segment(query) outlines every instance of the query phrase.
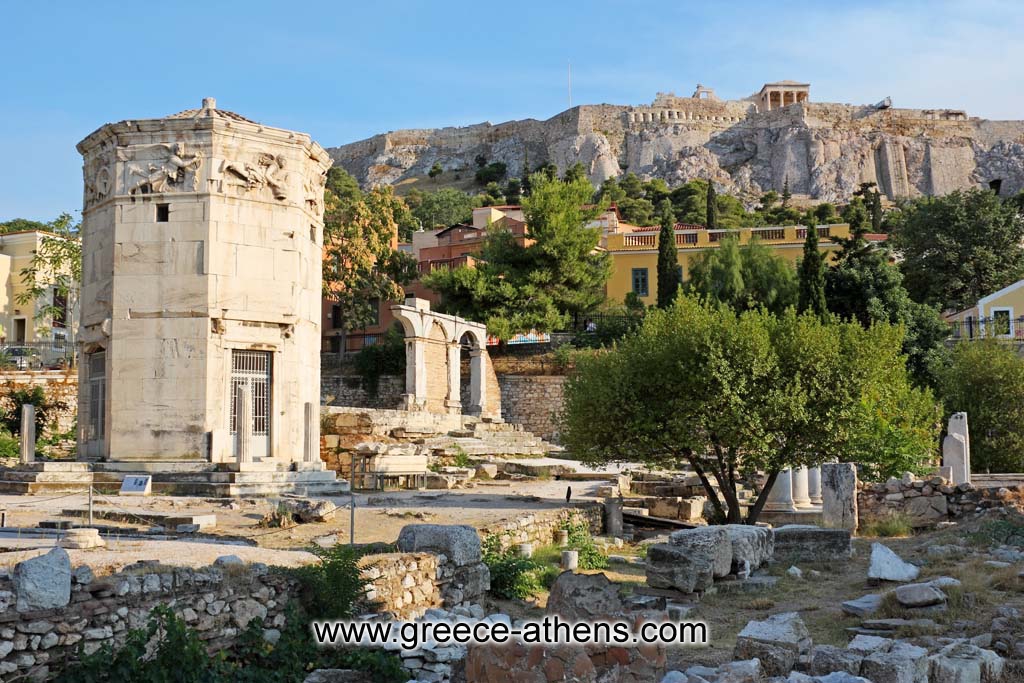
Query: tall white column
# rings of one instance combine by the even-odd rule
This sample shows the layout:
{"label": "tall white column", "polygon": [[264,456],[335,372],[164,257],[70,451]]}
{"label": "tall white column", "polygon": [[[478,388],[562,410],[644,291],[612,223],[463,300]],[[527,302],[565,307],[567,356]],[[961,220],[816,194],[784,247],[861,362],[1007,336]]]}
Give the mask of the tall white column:
{"label": "tall white column", "polygon": [[406,345],[406,380],[405,409],[410,410],[422,409],[425,405],[427,399],[426,378],[425,345],[426,340],[419,337],[407,337],[405,341]]}
{"label": "tall white column", "polygon": [[461,344],[457,341],[448,343],[447,348],[448,380],[448,388],[447,397],[445,405],[449,412],[454,413],[460,413],[462,408],[461,399],[461,384],[460,380],[461,362]]}
{"label": "tall white column", "polygon": [[248,384],[242,384],[237,387],[235,396],[236,406],[236,436],[237,442],[236,455],[238,465],[253,463],[253,430],[251,389]]}
{"label": "tall white column", "polygon": [[303,462],[308,463],[315,463],[320,462],[319,445],[319,421],[312,402],[306,402],[304,405],[304,439]]}
{"label": "tall white column", "polygon": [[475,348],[471,351],[470,373],[471,389],[471,396],[469,410],[471,413],[479,415],[483,413],[486,402],[486,364],[487,358],[485,349]]}
{"label": "tall white column", "polygon": [[35,444],[36,440],[35,427],[35,408],[34,404],[28,403],[22,404],[21,415],[20,446],[20,460],[22,464],[29,464],[35,462]]}
{"label": "tall white column", "polygon": [[819,506],[823,503],[821,479],[821,467],[813,467],[808,469],[808,493],[812,505]]}
{"label": "tall white column", "polygon": [[809,496],[808,475],[807,467],[801,467],[793,470],[792,483],[792,492],[795,505],[799,508],[807,508],[811,507],[811,501]]}
{"label": "tall white column", "polygon": [[767,511],[793,512],[797,510],[794,503],[792,491],[792,477],[791,470],[787,469],[781,471],[778,475],[770,491],[765,505],[763,509]]}

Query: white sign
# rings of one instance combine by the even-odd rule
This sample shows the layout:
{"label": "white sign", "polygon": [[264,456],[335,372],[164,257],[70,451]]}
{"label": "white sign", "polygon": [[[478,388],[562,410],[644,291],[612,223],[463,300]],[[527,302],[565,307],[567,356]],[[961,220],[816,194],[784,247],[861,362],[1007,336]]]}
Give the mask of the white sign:
{"label": "white sign", "polygon": [[151,475],[130,475],[124,477],[120,490],[120,495],[131,495],[146,496],[151,495],[152,478]]}

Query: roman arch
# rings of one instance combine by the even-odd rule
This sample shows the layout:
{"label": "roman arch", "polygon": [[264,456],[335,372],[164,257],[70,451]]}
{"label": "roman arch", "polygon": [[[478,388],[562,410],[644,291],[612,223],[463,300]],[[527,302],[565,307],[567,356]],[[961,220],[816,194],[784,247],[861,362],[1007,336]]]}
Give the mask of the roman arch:
{"label": "roman arch", "polygon": [[[455,414],[461,413],[496,418],[500,417],[500,398],[488,381],[490,370],[486,348],[486,326],[455,316],[431,312],[429,301],[422,299],[407,299],[405,304],[391,306],[391,311],[403,327],[406,347],[406,391],[402,408],[408,410]],[[464,343],[468,344],[470,351],[470,404],[463,406],[460,394],[461,370],[461,351]]]}

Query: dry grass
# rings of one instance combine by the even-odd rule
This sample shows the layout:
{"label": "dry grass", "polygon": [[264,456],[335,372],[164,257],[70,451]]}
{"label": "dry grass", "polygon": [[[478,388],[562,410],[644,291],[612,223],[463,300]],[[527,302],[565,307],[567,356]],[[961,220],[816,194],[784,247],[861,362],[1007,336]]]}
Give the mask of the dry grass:
{"label": "dry grass", "polygon": [[859,534],[863,537],[886,538],[905,538],[914,535],[910,517],[902,513],[892,512],[884,516],[869,521],[860,527]]}

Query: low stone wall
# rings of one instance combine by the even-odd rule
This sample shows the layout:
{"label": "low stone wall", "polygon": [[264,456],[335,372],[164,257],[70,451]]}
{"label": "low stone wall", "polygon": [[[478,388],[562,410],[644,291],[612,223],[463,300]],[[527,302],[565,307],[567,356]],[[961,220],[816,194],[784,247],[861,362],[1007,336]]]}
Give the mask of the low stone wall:
{"label": "low stone wall", "polygon": [[37,386],[42,386],[49,401],[61,403],[64,407],[50,414],[56,424],[47,426],[47,433],[68,431],[74,426],[77,413],[78,393],[78,379],[76,369],[47,371],[8,371],[0,372],[0,396],[6,396],[11,390],[30,389]]}
{"label": "low stone wall", "polygon": [[579,507],[540,511],[502,522],[480,529],[481,542],[486,544],[491,536],[498,538],[497,544],[500,550],[506,550],[522,543],[532,543],[538,546],[552,545],[555,541],[556,533],[565,522],[586,523],[594,535],[603,533],[603,506],[596,504],[579,505]]}
{"label": "low stone wall", "polygon": [[375,389],[368,380],[359,375],[351,375],[332,373],[321,375],[321,401],[322,405],[370,408],[395,409],[401,405],[402,397],[405,392],[405,377],[383,375],[378,378]]}
{"label": "low stone wall", "polygon": [[360,561],[363,576],[371,582],[366,598],[368,602],[376,605],[378,611],[392,612],[398,619],[409,619],[421,616],[426,609],[443,605],[439,583],[438,556],[428,553],[393,553],[364,556]]}
{"label": "low stone wall", "polygon": [[500,385],[502,417],[507,422],[523,425],[525,429],[552,443],[560,443],[561,422],[560,417],[562,411],[565,376],[525,375],[498,375],[498,385]]}
{"label": "low stone wall", "polygon": [[[10,680],[23,675],[42,680],[55,673],[81,647],[89,655],[107,643],[122,644],[129,630],[146,627],[152,608],[165,603],[193,629],[213,652],[230,647],[252,618],[264,618],[265,635],[269,640],[285,623],[284,606],[297,591],[294,581],[280,574],[269,572],[264,565],[213,566],[197,569],[151,565],[131,566],[118,573],[96,579],[87,567],[69,568],[62,550],[58,549],[37,562],[58,599],[42,610],[38,601],[26,600],[27,589],[19,591],[16,580],[9,577],[0,578],[0,680]],[[61,605],[60,590],[67,591],[70,582],[69,601]]]}
{"label": "low stone wall", "polygon": [[907,474],[901,479],[890,478],[886,483],[860,483],[858,494],[858,517],[861,524],[896,513],[907,515],[914,527],[927,527],[987,508],[1003,506],[1008,489],[992,489],[978,488],[968,484],[952,485],[944,477],[936,476],[920,479]]}

